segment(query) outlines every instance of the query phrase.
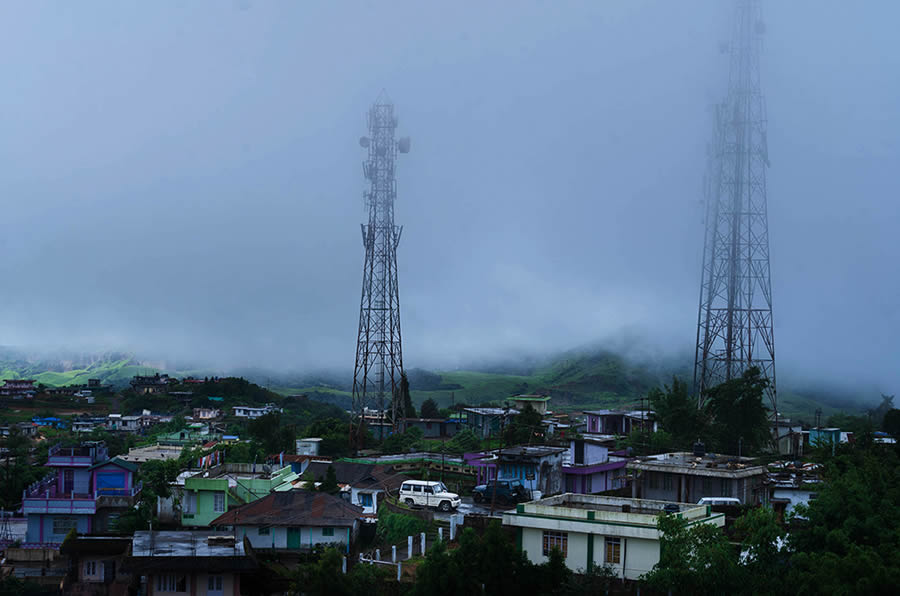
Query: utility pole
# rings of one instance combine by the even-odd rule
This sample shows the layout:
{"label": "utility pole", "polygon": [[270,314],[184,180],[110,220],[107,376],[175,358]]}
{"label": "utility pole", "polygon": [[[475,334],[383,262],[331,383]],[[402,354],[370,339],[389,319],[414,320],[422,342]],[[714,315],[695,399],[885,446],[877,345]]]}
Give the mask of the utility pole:
{"label": "utility pole", "polygon": [[505,401],[500,426],[500,445],[498,450],[495,477],[494,477],[492,494],[490,515],[493,516],[495,510],[497,486],[499,480],[500,464],[502,457],[502,451],[504,442],[503,431],[510,407],[507,401],[506,403]]}
{"label": "utility pole", "polygon": [[351,416],[350,443],[354,452],[358,450],[364,439],[364,412],[369,405],[374,406],[380,413],[379,438],[384,439],[386,397],[391,398],[392,432],[397,432],[399,421],[405,417],[405,405],[399,397],[398,387],[403,367],[397,265],[397,251],[403,227],[394,224],[394,203],[396,196],[395,163],[398,153],[408,153],[411,145],[408,137],[394,138],[398,122],[393,105],[383,90],[368,112],[368,135],[360,138],[360,146],[368,151],[363,166],[363,172],[368,184],[364,197],[368,212],[368,223],[360,225],[365,254],[354,377],[352,393],[353,407]]}
{"label": "utility pole", "polygon": [[775,378],[775,355],[768,231],[766,172],[769,165],[766,107],[760,84],[760,47],[765,29],[758,0],[737,0],[731,43],[724,48],[730,59],[728,91],[725,98],[715,109],[714,138],[709,146],[708,169],[704,185],[706,206],[704,251],[695,353],[694,388],[701,408],[707,390],[725,381],[739,377],[750,367],[758,367],[769,383],[767,394],[775,415],[776,429],[778,418]]}

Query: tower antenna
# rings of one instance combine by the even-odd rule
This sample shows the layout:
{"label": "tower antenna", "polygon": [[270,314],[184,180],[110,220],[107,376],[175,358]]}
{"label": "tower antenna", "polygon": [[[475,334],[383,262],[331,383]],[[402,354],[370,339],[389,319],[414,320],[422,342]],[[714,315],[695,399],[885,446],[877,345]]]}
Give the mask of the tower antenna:
{"label": "tower antenna", "polygon": [[386,399],[390,399],[392,429],[395,433],[405,413],[404,400],[399,397],[399,383],[403,367],[397,268],[397,251],[402,231],[394,222],[394,201],[396,197],[395,163],[398,153],[407,153],[410,148],[409,137],[395,138],[397,123],[393,104],[383,90],[367,113],[368,135],[360,138],[360,146],[367,150],[367,157],[363,163],[363,172],[369,188],[363,193],[368,212],[368,223],[361,224],[362,238],[365,253],[353,387],[350,441],[352,449],[357,450],[364,444],[366,412],[373,405],[378,414],[380,440],[384,438]]}
{"label": "tower antenna", "polygon": [[764,28],[758,0],[737,0],[731,45],[724,49],[730,60],[728,93],[715,110],[714,139],[711,145],[704,188],[706,201],[705,238],[695,357],[694,389],[702,406],[707,390],[720,383],[740,376],[754,365],[768,381],[767,395],[775,414],[776,426],[778,417],[775,382],[775,357],[768,233],[766,175],[768,165],[766,105],[760,86],[760,50]]}

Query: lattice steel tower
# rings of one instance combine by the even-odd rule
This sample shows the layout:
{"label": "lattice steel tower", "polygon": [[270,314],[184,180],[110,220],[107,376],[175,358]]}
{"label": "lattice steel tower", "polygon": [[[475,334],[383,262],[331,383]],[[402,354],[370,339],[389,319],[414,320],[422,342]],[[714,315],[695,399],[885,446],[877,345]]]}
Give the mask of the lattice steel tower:
{"label": "lattice steel tower", "polygon": [[726,98],[715,109],[714,139],[710,147],[709,166],[705,183],[706,225],[695,359],[694,386],[702,405],[706,389],[740,375],[749,367],[756,366],[770,381],[769,398],[776,415],[775,362],[768,234],[766,172],[768,164],[766,107],[760,86],[760,49],[764,28],[758,0],[737,0],[732,42],[722,49],[730,54],[729,84]]}
{"label": "lattice steel tower", "polygon": [[363,165],[363,172],[369,186],[364,195],[369,221],[361,226],[365,254],[353,388],[353,410],[351,420],[351,444],[357,448],[362,444],[366,408],[374,408],[381,412],[379,437],[384,438],[386,399],[391,401],[391,418],[393,429],[404,415],[402,399],[396,399],[403,367],[397,270],[397,249],[402,231],[394,222],[394,201],[396,197],[395,164],[398,153],[408,153],[410,146],[409,137],[394,139],[397,122],[393,105],[382,90],[367,115],[369,135],[360,138],[360,145],[369,151]]}

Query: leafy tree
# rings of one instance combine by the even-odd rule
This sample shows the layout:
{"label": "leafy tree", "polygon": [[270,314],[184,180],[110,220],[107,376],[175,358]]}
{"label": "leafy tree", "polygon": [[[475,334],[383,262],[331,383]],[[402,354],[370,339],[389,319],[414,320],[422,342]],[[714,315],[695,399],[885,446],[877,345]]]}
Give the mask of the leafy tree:
{"label": "leafy tree", "polygon": [[267,454],[279,453],[283,451],[291,452],[295,449],[296,432],[295,427],[286,425],[281,414],[277,412],[272,412],[249,422],[247,430],[248,434],[258,442]]}
{"label": "leafy tree", "polygon": [[410,427],[403,433],[394,433],[387,437],[382,443],[382,451],[389,454],[396,453],[406,453],[416,449],[420,446],[423,436],[423,432],[418,427]]}
{"label": "leafy tree", "polygon": [[436,402],[430,398],[425,400],[422,404],[420,412],[421,418],[436,418],[440,417],[440,412]]}
{"label": "leafy tree", "polygon": [[675,446],[684,449],[688,448],[705,432],[705,418],[703,412],[698,409],[696,399],[690,395],[688,384],[673,376],[672,386],[665,385],[663,389],[655,388],[649,392],[649,398],[660,427],[670,435]]}
{"label": "leafy tree", "polygon": [[895,437],[900,438],[900,409],[891,409],[885,413],[882,425],[883,431]]}
{"label": "leafy tree", "polygon": [[331,494],[336,494],[341,491],[337,481],[335,469],[329,464],[325,476],[322,480],[318,490],[324,492]]}
{"label": "leafy tree", "polygon": [[627,448],[630,447],[634,455],[644,455],[669,452],[675,450],[678,445],[674,438],[668,433],[662,430],[646,434],[639,430],[635,430],[619,442],[619,446]]}
{"label": "leafy tree", "polygon": [[47,473],[46,469],[36,465],[31,465],[31,440],[19,432],[18,428],[11,425],[9,435],[4,438],[3,445],[7,451],[0,470],[0,503],[3,509],[11,508],[21,502],[22,492],[28,485],[42,478]]}
{"label": "leafy tree", "polygon": [[763,394],[769,383],[757,367],[751,367],[745,371],[741,377],[731,379],[707,390],[706,412],[713,422],[709,435],[713,438],[715,448],[720,452],[737,454],[739,449],[744,453],[756,452],[770,441],[767,409],[763,403]]}
{"label": "leafy tree", "polygon": [[530,404],[526,404],[524,408],[516,415],[512,417],[511,421],[506,427],[504,431],[504,440],[507,445],[524,444],[528,444],[532,443],[536,436],[542,436],[542,417]]}
{"label": "leafy tree", "polygon": [[896,447],[871,444],[863,447],[859,443],[854,447],[842,447],[836,456],[825,462],[824,481],[815,500],[806,507],[798,505],[789,542],[795,552],[791,557],[788,581],[796,594],[868,594],[893,593],[900,584],[900,562],[896,555],[900,546],[900,461]]}
{"label": "leafy tree", "polygon": [[687,521],[669,514],[663,514],[658,519],[658,527],[661,532],[659,561],[645,578],[651,587],[657,591],[682,594],[729,594],[739,592],[744,584],[741,570],[738,565],[736,554],[719,528],[705,523],[689,526]]}
{"label": "leafy tree", "polygon": [[774,511],[766,507],[758,507],[749,510],[736,520],[734,527],[736,535],[746,549],[746,556],[742,557],[741,564],[745,570],[744,590],[757,594],[775,594],[781,592],[785,573],[789,570],[789,556],[786,546],[786,532],[778,523]]}
{"label": "leafy tree", "polygon": [[459,431],[446,445],[447,452],[460,454],[477,450],[481,446],[481,441],[476,434],[469,428]]}
{"label": "leafy tree", "polygon": [[402,371],[399,386],[399,399],[403,400],[404,407],[406,416],[412,418],[416,417],[416,410],[411,398],[409,382],[408,377],[405,371]]}

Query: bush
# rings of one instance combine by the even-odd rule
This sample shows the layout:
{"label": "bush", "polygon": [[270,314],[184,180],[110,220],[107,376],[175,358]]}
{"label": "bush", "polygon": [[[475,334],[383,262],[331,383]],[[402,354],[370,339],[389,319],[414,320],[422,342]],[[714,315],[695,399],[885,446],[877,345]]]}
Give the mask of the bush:
{"label": "bush", "polygon": [[390,544],[397,544],[406,541],[408,536],[416,536],[427,530],[428,526],[427,522],[420,518],[403,514],[390,512],[382,506],[379,510],[376,534],[379,539],[385,543]]}

